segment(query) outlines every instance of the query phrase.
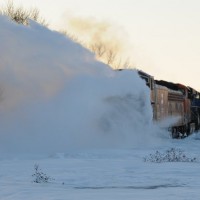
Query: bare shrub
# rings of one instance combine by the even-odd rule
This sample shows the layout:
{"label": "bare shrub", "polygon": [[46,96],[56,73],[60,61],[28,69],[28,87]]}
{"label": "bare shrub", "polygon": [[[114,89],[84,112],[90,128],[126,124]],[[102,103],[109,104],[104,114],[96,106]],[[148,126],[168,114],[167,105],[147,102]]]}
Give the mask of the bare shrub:
{"label": "bare shrub", "polygon": [[0,9],[0,13],[7,16],[13,21],[14,21],[19,24],[28,25],[29,23],[29,19],[33,20],[43,25],[44,26],[48,26],[48,25],[45,20],[45,19],[40,16],[40,14],[39,10],[35,8],[31,9],[28,10],[21,6],[18,6],[14,5],[13,1],[9,0],[6,5]]}
{"label": "bare shrub", "polygon": [[163,153],[162,153],[158,151],[157,151],[153,154],[151,154],[144,158],[144,161],[147,162],[159,163],[164,162],[195,162],[198,160],[194,157],[195,158],[191,158],[187,157],[185,153],[180,149],[172,148],[168,150]]}
{"label": "bare shrub", "polygon": [[[78,36],[73,33],[68,32],[70,31],[63,30],[58,31],[63,34],[75,42],[80,44],[84,47],[88,49],[95,54],[96,58],[101,61],[110,66],[114,69],[116,70],[119,69],[131,69],[133,65],[128,57],[126,58],[122,58],[120,50],[114,46],[110,45],[108,42],[102,41],[93,40],[88,43],[84,41],[79,39]],[[115,41],[117,47],[118,44],[118,43],[119,42]]]}
{"label": "bare shrub", "polygon": [[32,176],[33,178],[34,176],[34,178],[33,182],[38,183],[48,183],[50,181],[55,180],[49,176],[48,176],[44,173],[43,173],[41,169],[40,169],[38,164],[35,164],[34,167],[35,172],[34,173]]}

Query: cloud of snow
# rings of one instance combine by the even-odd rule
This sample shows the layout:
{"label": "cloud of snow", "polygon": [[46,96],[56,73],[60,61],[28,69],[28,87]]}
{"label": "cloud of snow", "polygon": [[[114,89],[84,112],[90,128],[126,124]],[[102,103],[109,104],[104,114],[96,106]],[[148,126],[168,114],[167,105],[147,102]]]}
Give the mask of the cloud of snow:
{"label": "cloud of snow", "polygon": [[0,16],[0,109],[0,152],[61,152],[65,151],[69,148],[92,147],[116,147],[121,146],[130,147],[136,145],[142,145],[148,143],[154,132],[151,122],[152,118],[152,113],[149,96],[149,91],[143,80],[140,79],[136,71],[132,70],[128,71],[113,71],[107,66],[95,60],[94,55],[87,50],[60,34],[49,30],[33,22],[27,27],[10,22],[6,17]]}

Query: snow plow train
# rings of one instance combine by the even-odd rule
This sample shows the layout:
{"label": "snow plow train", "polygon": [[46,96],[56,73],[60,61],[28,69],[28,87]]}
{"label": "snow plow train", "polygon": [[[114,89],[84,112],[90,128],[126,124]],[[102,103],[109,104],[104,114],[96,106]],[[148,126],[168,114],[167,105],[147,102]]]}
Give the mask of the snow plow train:
{"label": "snow plow train", "polygon": [[167,127],[171,134],[172,138],[182,138],[186,137],[196,131],[200,130],[200,93],[194,89],[181,84],[177,84],[161,80],[154,80],[154,77],[142,71],[137,71],[140,77],[145,80],[146,84],[150,89],[151,93],[151,102],[153,110],[153,119],[156,121],[160,121],[165,120],[169,118],[176,118],[175,122],[169,127]]}

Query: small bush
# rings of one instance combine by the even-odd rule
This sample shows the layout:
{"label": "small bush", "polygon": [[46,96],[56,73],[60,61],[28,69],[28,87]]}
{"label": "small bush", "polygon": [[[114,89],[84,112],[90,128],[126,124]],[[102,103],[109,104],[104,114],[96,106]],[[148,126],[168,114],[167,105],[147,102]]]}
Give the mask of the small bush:
{"label": "small bush", "polygon": [[185,153],[180,149],[172,148],[166,151],[167,152],[162,153],[158,151],[157,151],[153,154],[151,154],[143,159],[145,160],[143,161],[148,162],[160,163],[163,162],[195,162],[198,160],[194,157],[195,158],[190,158],[185,155]]}
{"label": "small bush", "polygon": [[40,170],[42,169],[39,169],[39,165],[37,164],[35,164],[34,167],[35,172],[32,176],[34,177],[34,181],[32,182],[39,183],[47,183],[52,180],[55,180],[49,176],[48,176],[44,173]]}
{"label": "small bush", "polygon": [[40,16],[40,14],[39,10],[35,8],[31,9],[28,10],[21,6],[15,6],[12,0],[9,0],[6,5],[5,7],[0,8],[0,14],[6,15],[7,16],[13,21],[14,21],[19,24],[28,25],[29,23],[29,19],[33,20],[43,25],[44,26],[48,26],[48,25],[45,20],[45,19]]}

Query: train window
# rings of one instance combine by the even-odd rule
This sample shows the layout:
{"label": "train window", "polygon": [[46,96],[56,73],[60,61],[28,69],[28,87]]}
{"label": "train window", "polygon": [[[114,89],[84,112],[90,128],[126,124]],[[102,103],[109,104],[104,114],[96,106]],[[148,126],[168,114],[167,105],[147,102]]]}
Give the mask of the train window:
{"label": "train window", "polygon": [[180,89],[180,90],[184,96],[186,94],[185,89]]}

